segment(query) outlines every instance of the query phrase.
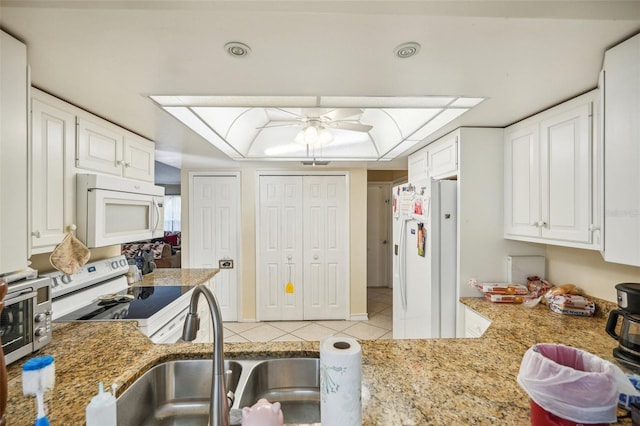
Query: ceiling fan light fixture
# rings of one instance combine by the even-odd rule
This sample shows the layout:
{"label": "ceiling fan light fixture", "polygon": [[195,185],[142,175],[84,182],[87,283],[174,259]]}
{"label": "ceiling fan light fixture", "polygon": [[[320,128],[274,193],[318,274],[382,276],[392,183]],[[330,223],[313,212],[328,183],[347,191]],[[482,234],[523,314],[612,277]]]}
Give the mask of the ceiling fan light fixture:
{"label": "ceiling fan light fixture", "polygon": [[397,46],[394,50],[394,55],[399,58],[404,59],[411,57],[415,55],[420,51],[421,45],[416,42],[407,42]]}
{"label": "ceiling fan light fixture", "polygon": [[333,141],[333,135],[330,131],[323,127],[321,127],[318,131],[318,139],[316,145],[323,146],[327,145]]}
{"label": "ceiling fan light fixture", "polygon": [[317,147],[324,146],[330,143],[333,139],[332,133],[323,126],[309,125],[298,132],[295,138],[295,142],[313,147]]}

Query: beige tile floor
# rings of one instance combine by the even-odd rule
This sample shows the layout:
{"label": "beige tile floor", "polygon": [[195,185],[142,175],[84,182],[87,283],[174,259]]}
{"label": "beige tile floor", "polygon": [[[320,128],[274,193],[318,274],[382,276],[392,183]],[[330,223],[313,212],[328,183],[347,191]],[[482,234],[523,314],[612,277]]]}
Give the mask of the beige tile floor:
{"label": "beige tile floor", "polygon": [[351,337],[362,340],[392,339],[392,289],[369,287],[367,300],[369,321],[279,321],[247,323],[243,322],[224,322],[224,342],[230,342],[298,341],[318,341],[325,337],[333,335]]}

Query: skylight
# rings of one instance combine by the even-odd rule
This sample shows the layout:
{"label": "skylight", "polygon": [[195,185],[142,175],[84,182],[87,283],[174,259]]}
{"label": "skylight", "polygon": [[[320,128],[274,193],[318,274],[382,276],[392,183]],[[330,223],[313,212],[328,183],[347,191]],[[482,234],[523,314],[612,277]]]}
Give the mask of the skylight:
{"label": "skylight", "polygon": [[275,96],[151,96],[152,100],[169,113],[228,156],[236,160],[285,161],[299,161],[314,158],[335,161],[389,161],[405,153],[422,140],[482,102],[485,98],[445,96],[399,97]]}

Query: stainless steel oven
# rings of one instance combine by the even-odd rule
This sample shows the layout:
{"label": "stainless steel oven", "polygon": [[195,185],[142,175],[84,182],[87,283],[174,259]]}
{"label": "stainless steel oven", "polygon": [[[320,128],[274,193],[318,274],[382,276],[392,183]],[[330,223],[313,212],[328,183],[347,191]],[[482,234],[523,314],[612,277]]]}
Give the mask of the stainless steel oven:
{"label": "stainless steel oven", "polygon": [[40,278],[32,280],[20,281],[9,284],[8,291],[4,302],[5,306],[0,315],[0,334],[6,363],[9,364],[40,349],[52,340],[52,305],[51,282],[50,278]]}

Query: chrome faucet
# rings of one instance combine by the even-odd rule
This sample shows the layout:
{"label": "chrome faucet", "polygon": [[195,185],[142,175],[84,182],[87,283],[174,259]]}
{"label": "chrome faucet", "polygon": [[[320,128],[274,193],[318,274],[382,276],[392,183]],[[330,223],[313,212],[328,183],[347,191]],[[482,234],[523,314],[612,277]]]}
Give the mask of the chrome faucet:
{"label": "chrome faucet", "polygon": [[195,289],[190,301],[189,311],[186,318],[183,330],[183,339],[186,341],[193,341],[196,337],[199,326],[200,320],[197,313],[197,308],[200,294],[204,294],[208,304],[212,320],[214,333],[213,340],[213,369],[209,421],[210,426],[230,426],[229,408],[225,386],[225,379],[223,345],[223,333],[222,318],[219,306],[215,297],[211,291],[205,286],[197,286]]}

